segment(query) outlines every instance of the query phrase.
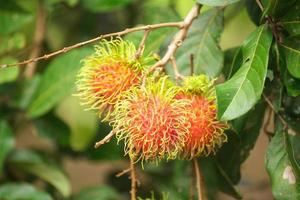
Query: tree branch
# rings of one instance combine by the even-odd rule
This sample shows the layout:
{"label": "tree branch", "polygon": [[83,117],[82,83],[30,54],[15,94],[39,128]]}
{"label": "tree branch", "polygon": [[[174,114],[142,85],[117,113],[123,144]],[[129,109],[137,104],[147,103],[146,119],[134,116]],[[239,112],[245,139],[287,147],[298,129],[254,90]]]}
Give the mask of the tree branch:
{"label": "tree branch", "polygon": [[122,171],[116,174],[115,176],[118,177],[118,178],[131,171],[131,168],[126,168],[128,169],[125,169]]}
{"label": "tree branch", "polygon": [[171,60],[172,66],[174,72],[175,78],[177,81],[181,79],[184,79],[184,76],[180,74],[177,66],[175,58],[173,56],[169,59]]}
{"label": "tree branch", "polygon": [[175,53],[178,47],[181,46],[182,43],[186,37],[188,30],[194,20],[198,17],[201,7],[201,5],[200,4],[196,4],[190,11],[185,18],[182,24],[181,30],[175,35],[172,41],[168,47],[168,49],[163,58],[154,65],[152,67],[150,70],[151,71],[159,67],[166,65],[171,58]]}
{"label": "tree branch", "polygon": [[0,68],[4,68],[12,66],[21,65],[27,65],[27,64],[36,62],[41,60],[45,60],[50,58],[67,52],[74,49],[79,48],[88,44],[90,44],[105,38],[110,38],[110,37],[126,35],[126,34],[139,31],[146,30],[152,30],[165,27],[176,27],[181,29],[183,26],[183,22],[168,22],[166,23],[162,23],[150,25],[141,26],[132,28],[128,28],[122,31],[101,35],[98,37],[82,42],[72,45],[51,53],[45,55],[40,57],[32,58],[31,59],[16,63],[12,64],[2,64],[1,63]]}
{"label": "tree branch", "polygon": [[94,147],[97,148],[98,148],[102,145],[109,142],[111,139],[115,134],[115,133],[113,130],[101,140],[95,143]]}
{"label": "tree branch", "polygon": [[140,57],[143,53],[145,46],[146,41],[150,32],[150,30],[146,29],[144,32],[144,34],[139,46],[139,47],[135,55],[135,57],[136,59],[140,58]]}
{"label": "tree branch", "polygon": [[[30,54],[30,59],[32,59],[39,56],[41,51],[41,46],[45,36],[46,24],[46,12],[43,5],[41,1],[38,1],[38,7],[36,21],[36,25],[33,43],[33,48]],[[32,77],[35,71],[36,67],[36,62],[31,62],[33,63],[28,63],[28,65],[25,71],[24,72],[24,76],[29,78]]]}
{"label": "tree branch", "polygon": [[136,200],[136,188],[137,184],[136,175],[134,163],[133,159],[132,161],[131,159],[130,164],[131,180],[131,189],[130,194],[131,192],[131,200]]}
{"label": "tree branch", "polygon": [[264,94],[262,94],[263,97],[265,101],[271,109],[278,117],[280,121],[281,121],[284,126],[284,128],[288,128],[289,126],[288,124],[281,115],[277,112],[272,103],[270,99]]}
{"label": "tree branch", "polygon": [[194,157],[193,162],[194,168],[196,179],[196,186],[197,190],[198,200],[204,200],[204,192],[203,188],[202,179],[200,171],[200,168],[196,157],[195,159]]}

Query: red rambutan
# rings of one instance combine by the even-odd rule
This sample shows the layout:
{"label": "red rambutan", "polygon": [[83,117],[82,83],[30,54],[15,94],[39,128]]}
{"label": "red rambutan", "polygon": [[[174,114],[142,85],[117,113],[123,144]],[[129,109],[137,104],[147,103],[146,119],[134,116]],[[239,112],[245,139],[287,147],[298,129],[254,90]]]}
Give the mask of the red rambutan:
{"label": "red rambutan", "polygon": [[95,49],[95,53],[83,60],[83,66],[79,72],[77,78],[77,85],[78,95],[80,98],[83,105],[89,105],[89,109],[96,109],[105,120],[109,119],[114,106],[121,96],[121,93],[128,90],[132,87],[140,84],[142,71],[144,67],[135,57],[136,50],[134,45],[130,42],[124,41],[120,38],[109,41],[103,40]]}
{"label": "red rambutan", "polygon": [[186,139],[188,127],[187,114],[185,108],[189,102],[183,99],[179,100],[174,98],[181,90],[178,86],[173,85],[166,77],[162,77],[158,81],[154,82],[150,77],[145,87],[138,88],[134,88],[126,93],[124,100],[120,101],[116,104],[115,110],[113,115],[114,119],[112,123],[115,132],[116,132],[118,140],[125,139],[125,151],[133,160],[158,161],[164,158],[171,159],[176,158],[178,153],[181,149]]}
{"label": "red rambutan", "polygon": [[205,75],[187,77],[184,83],[184,88],[185,92],[180,94],[175,97],[181,99],[186,99],[190,100],[190,104],[184,109],[191,114],[187,115],[190,126],[188,132],[187,139],[183,147],[181,154],[184,158],[189,159],[202,155],[207,155],[212,152],[214,153],[217,147],[220,147],[223,143],[227,141],[227,137],[224,131],[229,126],[224,122],[218,121],[216,115],[217,113],[215,101],[215,96],[213,86],[213,82],[209,80]]}

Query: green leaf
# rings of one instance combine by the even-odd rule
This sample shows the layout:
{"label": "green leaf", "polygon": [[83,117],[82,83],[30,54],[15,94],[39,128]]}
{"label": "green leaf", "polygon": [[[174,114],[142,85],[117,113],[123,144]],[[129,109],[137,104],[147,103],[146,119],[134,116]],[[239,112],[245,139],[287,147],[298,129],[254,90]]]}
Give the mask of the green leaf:
{"label": "green leaf", "polygon": [[0,121],[0,178],[2,174],[3,164],[5,159],[8,153],[13,149],[15,141],[11,130],[7,123],[4,121]]}
{"label": "green leaf", "polygon": [[81,0],[82,3],[84,7],[90,11],[95,12],[106,12],[121,8],[124,6],[125,6],[132,2],[134,0]]}
{"label": "green leaf", "polygon": [[12,103],[13,103],[15,107],[25,110],[29,105],[33,99],[34,95],[36,94],[41,81],[41,77],[40,75],[36,75],[32,77],[33,78],[23,80],[19,82],[17,82],[17,89],[15,90],[15,94],[13,100],[12,98]]}
{"label": "green leaf", "polygon": [[237,71],[242,64],[243,60],[242,52],[240,48],[232,48],[234,49],[230,49],[226,51],[225,52],[225,59],[224,64],[223,73],[226,79],[230,79]]}
{"label": "green leaf", "polygon": [[93,146],[92,142],[96,134],[97,124],[99,121],[96,113],[92,111],[85,111],[79,102],[79,97],[70,97],[63,100],[58,106],[56,112],[58,117],[62,119],[71,129],[70,142],[72,149],[76,151],[84,151],[88,146]]}
{"label": "green leaf", "polygon": [[117,192],[113,188],[106,186],[93,186],[95,187],[86,188],[82,190],[71,199],[74,200],[112,200],[119,199],[120,197]]}
{"label": "green leaf", "polygon": [[227,194],[234,197],[236,199],[241,199],[241,195],[239,193],[235,188],[233,183],[228,175],[214,158],[214,157],[210,156],[210,157],[198,159],[200,160],[200,165],[204,183],[205,183],[205,187],[208,199],[216,199],[216,193],[220,191],[222,191]]}
{"label": "green leaf", "polygon": [[87,48],[83,48],[74,50],[57,58],[51,62],[43,76],[37,93],[35,97],[28,107],[27,113],[29,117],[34,118],[42,115],[49,111],[52,108],[61,100],[66,96],[72,94],[74,87],[76,74],[80,67],[81,67],[80,60],[86,56],[92,53],[91,49]]}
{"label": "green leaf", "polygon": [[[150,1],[144,4],[143,4],[141,10],[142,8],[143,12],[141,12],[137,23],[140,24],[151,24],[160,23],[166,21],[179,21],[181,20],[172,9],[166,6],[157,5]],[[155,52],[158,53],[160,47],[163,42],[164,41],[178,29],[175,28],[164,28],[160,29],[152,30],[148,37],[146,42],[145,45],[144,55],[146,56],[150,54]],[[130,41],[132,42],[138,47],[144,35],[144,31],[138,31],[140,32],[135,32],[125,35],[125,39]],[[161,13],[165,13],[162,16]]]}
{"label": "green leaf", "polygon": [[285,87],[286,87],[288,95],[291,96],[295,97],[299,95],[300,95],[300,79],[295,78],[292,76],[291,75],[287,69],[286,72],[284,74],[283,78]]}
{"label": "green leaf", "polygon": [[293,161],[292,162],[289,155],[290,153],[290,145],[288,141],[288,134],[284,130],[282,126],[278,120],[276,127],[276,132],[269,145],[266,156],[266,168],[270,177],[271,181],[272,188],[272,192],[275,199],[286,200],[296,200],[300,198],[300,190],[299,177],[297,173],[297,169],[294,168]]}
{"label": "green leaf", "polygon": [[243,62],[241,66],[237,72],[228,80],[224,83],[216,86],[216,90],[218,111],[218,118],[222,120],[231,120],[240,116],[244,114],[252,108],[260,97],[264,86],[264,82],[266,77],[267,71],[269,52],[272,40],[272,36],[266,25],[261,26],[249,36],[242,46]]}
{"label": "green leaf", "polygon": [[[291,47],[284,44],[283,44],[280,46],[284,49],[285,59],[288,71],[290,72],[290,74],[296,78],[300,78],[300,46],[299,46],[296,48]],[[296,43],[300,45],[300,42]]]}
{"label": "green leaf", "polygon": [[288,12],[290,12],[290,8],[294,5],[297,0],[288,0],[290,1],[282,0],[262,0],[262,5],[264,9],[264,11],[261,19],[262,19],[266,16],[271,16],[277,18],[278,18],[284,15]]}
{"label": "green leaf", "polygon": [[[256,104],[255,108],[246,114],[236,119],[231,122],[233,127],[234,131],[228,130],[227,132],[228,142],[223,145],[221,149],[217,152],[216,159],[219,164],[230,178],[233,184],[237,184],[240,180],[241,175],[240,170],[242,163],[247,159],[250,154],[251,150],[253,149],[259,135],[262,124],[263,123],[266,106],[266,103],[260,102]],[[230,157],[227,156],[230,155]]]}
{"label": "green leaf", "polygon": [[38,189],[31,185],[26,183],[7,183],[4,185],[0,186],[0,199],[5,200],[52,200],[52,197],[48,194],[42,191],[39,191]]}
{"label": "green leaf", "polygon": [[256,1],[252,0],[246,0],[246,5],[247,11],[251,19],[256,25],[260,25],[261,23],[260,18],[261,20],[262,12],[258,5]]}
{"label": "green leaf", "polygon": [[13,1],[9,1],[1,0],[0,3],[1,7],[0,8],[0,27],[1,27],[0,31],[0,35],[7,35],[21,28],[33,19],[33,16],[29,13],[25,11]]}
{"label": "green leaf", "polygon": [[1,42],[0,50],[0,54],[2,54],[15,50],[19,50],[25,47],[26,41],[25,35],[21,33],[16,33],[10,36],[4,37],[0,37],[0,44]]}
{"label": "green leaf", "polygon": [[199,74],[204,73],[212,77],[215,77],[219,75],[222,69],[223,65],[224,56],[218,45],[218,43],[223,26],[223,11],[219,9],[211,9],[201,15],[195,20],[190,28],[186,38],[182,45],[178,50],[176,54],[176,59],[179,70],[183,75],[190,75],[190,56],[193,55],[194,57],[194,73]]}
{"label": "green leaf", "polygon": [[230,4],[238,2],[240,0],[197,0],[198,3],[201,4],[209,6],[226,6]]}
{"label": "green leaf", "polygon": [[[0,84],[15,81],[19,74],[19,67],[17,66],[13,67],[8,67],[0,69]],[[9,64],[16,63],[17,61],[17,60],[11,57],[5,57],[1,59],[0,60],[0,64]]]}
{"label": "green leaf", "polygon": [[25,150],[19,150],[12,153],[8,160],[8,161],[10,165],[18,169],[27,173],[29,173],[38,177],[51,184],[52,185],[65,197],[69,196],[71,194],[71,190],[70,183],[68,179],[64,173],[57,167],[47,162],[39,155],[33,151]]}
{"label": "green leaf", "polygon": [[299,36],[300,34],[300,22],[299,13],[300,1],[297,1],[285,14],[280,20],[280,24],[289,34],[289,36]]}
{"label": "green leaf", "polygon": [[54,140],[59,146],[60,147],[64,148],[69,147],[70,143],[70,130],[68,126],[61,120],[52,113],[50,113],[40,118],[36,119],[33,121],[38,131],[39,135],[46,138]]}

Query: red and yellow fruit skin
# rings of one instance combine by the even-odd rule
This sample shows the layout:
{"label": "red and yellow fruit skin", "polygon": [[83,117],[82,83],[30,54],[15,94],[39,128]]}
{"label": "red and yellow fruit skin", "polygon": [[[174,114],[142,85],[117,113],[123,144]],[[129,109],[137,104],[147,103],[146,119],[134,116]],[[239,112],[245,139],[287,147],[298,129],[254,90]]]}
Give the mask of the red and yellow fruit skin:
{"label": "red and yellow fruit skin", "polygon": [[190,77],[185,80],[184,86],[184,92],[176,96],[176,98],[190,100],[190,104],[185,108],[191,114],[187,115],[189,124],[188,136],[183,148],[180,154],[180,156],[186,159],[192,159],[202,155],[206,156],[211,153],[215,153],[217,149],[225,142],[227,141],[227,136],[223,131],[229,127],[226,122],[218,121],[216,116],[217,112],[215,101],[215,96],[213,88],[213,82],[209,80],[206,76],[202,75],[197,77]]}
{"label": "red and yellow fruit skin", "polygon": [[126,93],[124,100],[119,102],[116,106],[114,113],[114,120],[112,123],[114,129],[117,134],[118,141],[123,140],[125,141],[125,153],[129,155],[132,160],[152,161],[157,162],[164,158],[169,159],[174,159],[182,149],[183,144],[186,141],[187,131],[189,127],[186,116],[187,114],[184,108],[188,105],[189,101],[187,100],[180,100],[173,98],[182,90],[177,86],[173,85],[166,77],[162,77],[158,81],[148,80],[145,87],[138,88],[134,88],[130,91]]}
{"label": "red and yellow fruit skin", "polygon": [[110,41],[103,40],[95,49],[95,53],[83,60],[83,66],[80,70],[77,76],[77,96],[79,96],[83,105],[87,105],[88,109],[93,109],[97,110],[104,121],[109,120],[115,104],[119,101],[122,93],[128,90],[132,87],[139,85],[141,82],[141,75],[143,72],[143,66],[140,61],[135,58],[136,51],[135,46],[131,43],[118,38]]}

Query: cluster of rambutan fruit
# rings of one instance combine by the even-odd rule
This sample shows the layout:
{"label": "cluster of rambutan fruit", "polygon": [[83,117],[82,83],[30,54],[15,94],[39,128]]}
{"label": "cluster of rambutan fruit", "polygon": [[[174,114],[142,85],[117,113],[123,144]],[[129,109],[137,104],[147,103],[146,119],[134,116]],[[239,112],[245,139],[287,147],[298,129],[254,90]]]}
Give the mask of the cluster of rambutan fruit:
{"label": "cluster of rambutan fruit", "polygon": [[136,161],[140,160],[145,161],[159,161],[162,159],[173,159],[177,158],[190,159],[202,155],[207,155],[216,150],[221,144],[227,140],[224,130],[228,127],[226,122],[217,121],[216,112],[215,95],[213,81],[204,75],[186,77],[180,85],[174,83],[165,75],[153,76],[155,75],[146,75],[149,68],[146,63],[148,58],[136,58],[136,47],[130,42],[118,38],[110,41],[103,40],[95,49],[95,53],[83,60],[83,66],[79,72],[77,78],[77,90],[83,104],[88,105],[90,109],[96,109],[103,121],[109,122],[116,134],[118,141],[124,141],[125,145],[125,153],[129,155],[132,160]]}

